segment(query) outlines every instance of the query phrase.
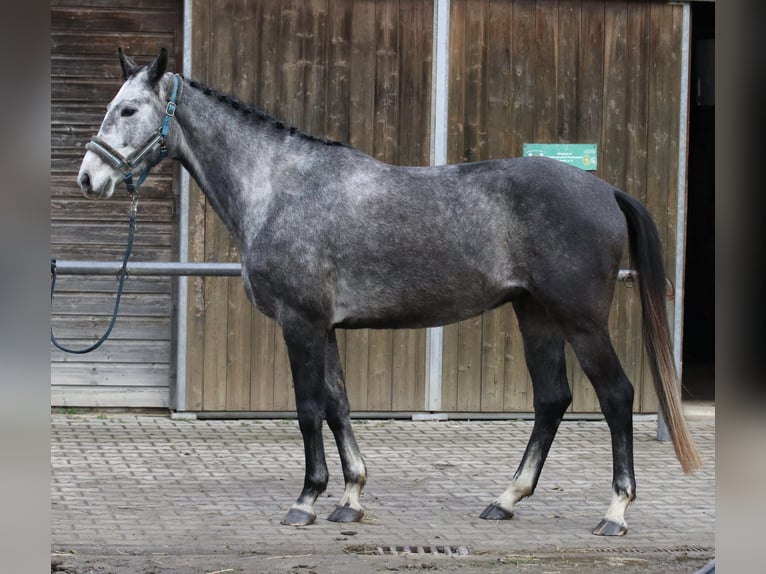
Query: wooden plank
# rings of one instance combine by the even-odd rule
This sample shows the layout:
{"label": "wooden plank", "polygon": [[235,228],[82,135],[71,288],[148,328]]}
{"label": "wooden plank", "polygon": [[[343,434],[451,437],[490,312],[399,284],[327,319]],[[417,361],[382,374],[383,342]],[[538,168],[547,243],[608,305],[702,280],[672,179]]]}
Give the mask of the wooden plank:
{"label": "wooden plank", "polygon": [[535,65],[536,31],[535,23],[536,15],[536,6],[534,0],[518,0],[514,3],[513,12],[512,41],[512,67],[511,84],[513,108],[513,115],[511,120],[512,130],[512,155],[521,156],[523,148],[523,143],[534,140],[535,95],[536,69]]}
{"label": "wooden plank", "polygon": [[[599,166],[604,166],[604,143],[601,138],[603,103],[605,97],[604,88],[604,36],[605,32],[603,0],[582,0],[581,28],[579,42],[579,68],[577,81],[579,86],[579,97],[577,101],[578,119],[577,131],[581,142],[599,142]],[[568,376],[573,395],[572,412],[600,412],[598,401],[590,382],[584,374],[570,346],[566,345],[566,353],[568,369]],[[597,175],[603,175],[600,170]]]}
{"label": "wooden plank", "polygon": [[281,70],[279,86],[280,88],[277,106],[273,111],[275,115],[289,125],[295,126],[305,131],[303,124],[304,117],[303,108],[303,102],[305,93],[304,78],[305,62],[303,50],[303,38],[305,34],[303,18],[303,0],[287,0],[281,3],[279,38]]}
{"label": "wooden plank", "polygon": [[[629,191],[626,187],[626,176],[629,162],[634,158],[628,157],[629,121],[626,113],[628,106],[628,56],[629,48],[626,41],[628,32],[628,1],[606,3],[604,13],[604,88],[602,119],[602,146],[601,155],[604,163],[600,165],[601,177],[621,189]],[[630,378],[630,362],[625,360],[626,347],[635,345],[629,334],[620,329],[631,318],[626,316],[631,311],[626,306],[626,289],[616,289],[609,321],[610,334],[616,352],[621,361],[623,367]]]}
{"label": "wooden plank", "polygon": [[152,9],[156,10],[167,9],[177,9],[177,0],[51,0],[50,5],[53,7],[74,7],[78,8],[89,7],[106,7],[120,9]]}
{"label": "wooden plank", "polygon": [[[626,86],[624,109],[626,163],[623,185],[624,190],[643,202],[646,197],[648,101],[647,97],[648,75],[648,55],[649,47],[648,24],[649,9],[647,4],[628,2],[627,10],[625,37],[626,50],[625,54]],[[651,380],[643,377],[643,359],[644,347],[642,333],[640,303],[636,289],[630,289],[621,283],[617,283],[614,307],[620,310],[617,314],[613,336],[615,346],[626,374],[635,386],[634,410],[641,412],[641,397],[647,384],[651,386]],[[626,268],[633,268],[626,250],[622,266]]]}
{"label": "wooden plank", "polygon": [[274,399],[275,390],[274,385],[275,356],[274,349],[277,335],[276,330],[276,325],[271,319],[254,309],[251,314],[252,325],[251,329],[250,378],[250,409],[256,411],[271,411],[276,410]]}
{"label": "wooden plank", "polygon": [[[251,325],[252,306],[245,294],[241,277],[226,278],[228,312],[225,350],[227,363],[226,376],[226,410],[248,410],[250,406],[251,380]],[[246,14],[249,10],[245,3],[239,0],[232,3],[230,10],[231,20],[230,24],[231,50],[221,57],[230,59],[228,67],[223,64],[231,75],[221,79],[227,89],[238,98],[247,94],[250,82],[255,82],[254,78],[248,79],[247,73],[251,67],[247,64],[249,58],[244,51],[247,45],[245,24]],[[229,240],[228,253],[229,261],[238,261],[239,257],[233,241],[227,232]]]}
{"label": "wooden plank", "polygon": [[[510,124],[508,120],[511,113],[511,36],[513,3],[491,0],[486,9],[486,76],[485,80],[486,116],[486,148],[484,152],[487,158],[507,157],[512,154]],[[507,307],[502,307],[484,314],[482,320],[481,397],[480,402],[482,411],[492,412],[504,410],[506,339],[508,327],[509,311]]]}
{"label": "wooden plank", "polygon": [[[327,77],[325,90],[323,96],[325,100],[325,117],[323,133],[329,138],[337,141],[350,142],[350,95],[351,49],[352,3],[347,1],[329,1],[327,9]],[[336,329],[336,338],[345,379],[348,385],[346,337],[348,332],[342,329]]]}
{"label": "wooden plank", "polygon": [[[375,9],[375,56],[375,83],[373,156],[378,159],[391,163],[396,163],[398,151],[397,129],[400,103],[399,98],[399,30],[396,6],[390,2],[376,2]],[[392,407],[393,367],[394,340],[393,332],[385,330],[371,330],[369,336],[368,409],[389,411]]]}
{"label": "wooden plank", "polygon": [[534,79],[534,131],[532,136],[536,142],[550,142],[555,141],[556,127],[556,69],[558,50],[557,44],[558,12],[556,2],[537,2],[535,13]]}
{"label": "wooden plank", "polygon": [[126,9],[116,10],[112,7],[97,8],[65,7],[52,6],[50,10],[51,22],[56,22],[56,27],[51,29],[71,31],[90,32],[100,31],[111,34],[116,30],[130,30],[132,34],[145,33],[153,33],[166,34],[175,27],[177,16],[176,10],[169,6],[162,9],[152,9],[148,7],[141,10],[132,10]]}
{"label": "wooden plank", "polygon": [[[57,221],[51,223],[51,244],[64,246],[82,243],[89,245],[91,250],[89,258],[93,258],[94,239],[97,245],[126,245],[128,233],[127,219],[123,229],[119,229],[113,224],[107,224],[100,222],[92,222],[84,231],[81,225],[66,221]],[[133,245],[143,247],[158,247],[167,249],[172,247],[174,234],[172,226],[170,222],[149,223],[145,222],[141,224],[141,230],[136,232]]]}
{"label": "wooden plank", "polygon": [[430,146],[431,71],[433,28],[433,7],[431,1],[401,0],[399,9],[400,63],[398,129],[398,156],[395,162],[400,165],[428,165],[430,158]]}
{"label": "wooden plank", "polygon": [[[475,161],[487,158],[486,87],[487,3],[483,0],[472,0],[466,3],[465,20],[465,49],[463,54],[465,75],[463,113],[463,161]],[[477,411],[481,409],[482,367],[482,316],[459,322],[457,329],[458,354],[457,375],[457,409],[464,411]]]}
{"label": "wooden plank", "polygon": [[305,90],[303,101],[303,128],[312,135],[325,136],[327,96],[328,66],[328,0],[307,0],[304,11],[303,58],[304,56],[303,83]]}
{"label": "wooden plank", "polygon": [[571,0],[566,2],[560,2],[558,6],[558,23],[556,33],[556,131],[554,135],[559,142],[566,143],[586,143],[579,139],[578,111],[580,51],[581,7],[581,0]]}
{"label": "wooden plank", "polygon": [[[466,34],[464,25],[466,16],[466,0],[453,0],[450,4],[450,50],[449,65],[448,138],[447,147],[448,163],[456,163],[464,161],[464,142],[465,134],[464,125],[465,103],[464,80],[466,72],[465,67]],[[442,380],[442,393],[441,402],[442,410],[450,412],[458,410],[458,339],[459,324],[455,323],[444,327],[443,333]]]}
{"label": "wooden plank", "polygon": [[351,57],[352,39],[353,3],[346,1],[329,1],[328,30],[329,43],[327,80],[325,134],[331,139],[344,142],[350,142]]}
{"label": "wooden plank", "polygon": [[[61,199],[54,197],[51,201],[51,220],[71,221],[75,220],[88,221],[93,220],[97,221],[112,220],[126,221],[127,208],[119,201],[73,201]],[[148,200],[141,203],[141,220],[155,222],[172,220],[173,212],[173,207],[171,203],[166,201],[154,201]]]}
{"label": "wooden plank", "polygon": [[[116,276],[97,276],[59,275],[56,282],[56,296],[60,293],[100,293],[115,294],[118,286],[118,280]],[[129,277],[124,281],[123,294],[131,293],[136,294],[148,293],[155,294],[168,294],[171,290],[171,279],[167,277]]]}
{"label": "wooden plank", "polygon": [[512,67],[511,54],[512,22],[513,4],[502,0],[493,0],[488,7],[488,33],[486,66],[487,96],[487,156],[491,159],[512,156],[510,124],[508,120],[512,113],[511,74]]}
{"label": "wooden plank", "polygon": [[[201,277],[190,277],[187,281],[188,298],[187,305],[187,331],[186,376],[186,409],[198,411],[203,407],[204,355],[204,334],[206,306],[204,286],[205,279]],[[206,0],[193,0],[191,9],[194,22],[192,29],[192,44],[195,48],[195,56],[192,61],[192,77],[204,81],[208,80],[210,21],[210,3]],[[204,252],[205,244],[205,220],[207,205],[204,194],[195,182],[191,179],[189,189],[189,225],[188,256],[190,261],[201,262],[205,260]]]}
{"label": "wooden plank", "polygon": [[174,36],[173,32],[163,33],[148,33],[139,35],[122,32],[109,33],[80,31],[75,32],[51,30],[51,50],[61,54],[83,56],[102,56],[115,53],[116,47],[120,46],[133,58],[139,60],[147,60],[156,56],[163,45],[171,52],[174,45]]}
{"label": "wooden plank", "polygon": [[502,307],[484,314],[482,320],[481,375],[480,410],[487,412],[503,411],[505,380],[505,342],[507,311]]}
{"label": "wooden plank", "polygon": [[[227,343],[228,339],[228,282],[205,278],[204,285],[206,303],[204,331],[203,402],[203,410],[225,410],[228,361]],[[233,7],[233,1],[229,0],[222,2],[216,2],[210,13],[210,34],[211,38],[208,75],[210,85],[224,92],[230,93],[232,83],[230,25]],[[231,261],[231,240],[228,231],[212,209],[206,209],[205,218],[205,261]]]}
{"label": "wooden plank", "polygon": [[[63,315],[90,315],[100,314],[106,316],[110,316],[114,307],[115,294],[99,293],[61,293],[54,296],[52,313]],[[168,294],[123,294],[120,303],[120,316],[169,317],[172,303],[169,292]]]}
{"label": "wooden plank", "polygon": [[[253,50],[256,54],[258,76],[254,76],[254,84],[251,88],[255,104],[266,110],[275,111],[278,94],[280,73],[279,44],[280,6],[276,3],[267,3],[259,2],[256,7]],[[274,322],[254,309],[251,313],[251,339],[250,372],[251,379],[250,404],[252,409],[268,411],[286,407],[290,403],[285,399],[278,408],[275,399],[276,394],[275,363],[277,345],[282,344],[280,331]],[[284,357],[279,366],[284,371]],[[280,381],[284,380],[284,372],[280,377]],[[277,396],[284,397],[284,391]]]}
{"label": "wooden plank", "polygon": [[465,18],[466,49],[463,56],[465,60],[464,139],[463,161],[475,161],[487,158],[486,149],[486,134],[487,130],[486,119],[486,63],[487,55],[486,51],[487,39],[486,35],[487,5],[486,0],[470,0],[467,4]]}
{"label": "wooden plank", "polygon": [[133,388],[129,387],[121,388],[99,387],[68,387],[53,386],[51,390],[51,405],[58,407],[123,407],[127,405],[134,408],[169,408],[169,392],[167,388],[140,387]]}
{"label": "wooden plank", "polygon": [[169,365],[162,364],[86,363],[88,362],[75,363],[53,362],[51,366],[51,379],[53,387],[78,386],[88,386],[94,389],[94,393],[99,387],[105,388],[112,387],[121,388],[151,387],[167,389],[169,382]]}
{"label": "wooden plank", "polygon": [[[352,10],[351,17],[349,98],[348,111],[349,116],[348,139],[351,145],[369,154],[374,154],[375,143],[374,132],[370,127],[373,123],[375,110],[375,76],[372,72],[375,68],[376,39],[375,28],[376,17],[375,2],[356,2],[351,4]],[[369,410],[370,349],[369,345],[371,332],[366,330],[346,330],[346,354],[345,359],[347,392],[351,408],[355,410]]]}
{"label": "wooden plank", "polygon": [[463,321],[458,324],[457,385],[457,411],[480,411],[481,401],[481,373],[482,369],[481,362],[482,357],[481,350],[482,320],[480,316]]}
{"label": "wooden plank", "polygon": [[[680,30],[674,28],[674,6],[653,4],[649,7],[649,51],[648,107],[647,180],[646,205],[654,217],[665,252],[664,256],[666,272],[671,278],[675,275],[675,251],[676,185],[676,171],[672,167],[677,157],[680,72]],[[657,398],[651,385],[648,365],[644,363],[643,370],[647,384],[643,385],[640,399],[642,412],[655,412],[657,407]]]}
{"label": "wooden plank", "polygon": [[[536,23],[536,7],[534,2],[514,2],[510,35],[510,99],[511,103],[510,116],[506,121],[510,133],[504,138],[505,152],[512,157],[522,155],[523,143],[535,140],[535,87],[537,34]],[[510,412],[532,411],[532,396],[531,383],[523,352],[523,343],[516,319],[511,310],[507,307],[504,346],[504,372],[503,409]]]}
{"label": "wooden plank", "polygon": [[[253,307],[245,295],[241,278],[226,279],[228,291],[228,309],[226,343],[227,365],[226,394],[226,410],[248,410],[251,402],[251,360],[249,355],[252,351],[252,319]],[[228,91],[246,101],[250,86],[257,78],[247,76],[252,67],[249,63],[253,56],[244,52],[248,44],[246,37],[248,31],[245,25],[247,15],[253,11],[244,2],[238,1],[233,3],[231,10],[231,52],[227,52],[230,62],[231,77],[225,79]],[[233,242],[229,236],[229,260],[238,260],[238,255]]]}
{"label": "wooden plank", "polygon": [[[170,341],[136,340],[115,339],[109,338],[100,348],[88,355],[87,362],[92,364],[116,362],[133,365],[137,363],[160,363],[169,364],[170,358]],[[63,338],[59,335],[58,340],[65,347],[76,349],[82,349],[94,343],[97,338]],[[82,356],[69,354],[52,347],[51,358],[52,362],[80,363],[84,362]]]}
{"label": "wooden plank", "polygon": [[[117,320],[109,337],[109,341],[132,340],[152,341],[157,342],[170,341],[171,333],[171,327],[166,317],[131,317],[127,319],[123,317]],[[91,315],[72,315],[68,316],[52,316],[51,325],[56,336],[62,340],[81,339],[96,340],[105,332],[111,317]]]}
{"label": "wooden plank", "polygon": [[[303,40],[304,31],[303,24],[303,3],[299,0],[280,3],[280,11],[278,21],[278,48],[277,61],[279,70],[275,87],[275,107],[269,110],[286,123],[303,129],[304,69]],[[288,353],[281,331],[278,327],[274,350],[274,405],[277,410],[291,411],[295,409],[294,391]]]}
{"label": "wooden plank", "polygon": [[533,408],[533,393],[530,375],[525,361],[523,343],[519,329],[517,319],[510,305],[507,305],[505,345],[504,377],[503,408],[504,412],[531,412]]}
{"label": "wooden plank", "polygon": [[[430,2],[415,2],[407,0],[399,3],[399,80],[398,84],[399,100],[397,136],[397,163],[401,165],[429,165],[429,147],[430,73],[433,8]],[[397,330],[392,333],[393,369],[392,409],[396,411],[407,410],[421,410],[425,408],[425,367],[424,363],[425,335],[424,330]]]}

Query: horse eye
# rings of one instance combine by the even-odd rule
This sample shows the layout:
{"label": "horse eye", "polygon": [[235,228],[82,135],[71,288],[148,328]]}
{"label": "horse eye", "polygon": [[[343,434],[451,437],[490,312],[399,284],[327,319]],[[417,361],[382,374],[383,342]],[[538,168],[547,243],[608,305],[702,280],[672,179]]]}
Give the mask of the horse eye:
{"label": "horse eye", "polygon": [[137,110],[133,108],[123,108],[121,112],[121,116],[124,117],[129,117],[135,114]]}

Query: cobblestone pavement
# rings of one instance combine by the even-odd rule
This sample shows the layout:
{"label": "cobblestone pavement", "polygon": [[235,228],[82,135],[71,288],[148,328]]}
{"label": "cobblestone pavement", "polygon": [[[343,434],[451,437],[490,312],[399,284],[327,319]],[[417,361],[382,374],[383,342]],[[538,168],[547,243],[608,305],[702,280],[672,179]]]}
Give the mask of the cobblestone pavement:
{"label": "cobblestone pavement", "polygon": [[[175,420],[161,416],[54,414],[51,420],[51,514],[52,570],[64,572],[298,572],[324,572],[330,557],[337,558],[333,571],[340,572],[351,556],[362,556],[369,568],[350,564],[348,572],[398,570],[404,564],[391,554],[409,546],[412,553],[469,553],[464,566],[486,556],[485,565],[515,567],[496,571],[532,571],[538,556],[575,556],[581,553],[645,570],[655,556],[689,557],[681,571],[694,572],[714,556],[715,500],[715,418],[694,416],[689,425],[706,462],[702,470],[690,476],[683,475],[670,444],[655,441],[656,420],[638,420],[634,426],[637,499],[626,514],[630,530],[624,538],[600,538],[589,533],[603,515],[610,499],[611,457],[609,433],[604,421],[563,421],[534,496],[519,504],[514,520],[495,522],[477,518],[482,509],[505,488],[521,457],[532,425],[531,421],[354,421],[354,428],[370,474],[362,499],[368,514],[362,523],[341,525],[326,520],[343,491],[342,472],[330,433],[325,436],[331,480],[327,492],[317,502],[318,521],[307,529],[282,526],[278,523],[302,487],[304,462],[299,430],[294,420]],[[311,557],[325,557],[312,566]],[[438,570],[450,561],[435,563]]]}

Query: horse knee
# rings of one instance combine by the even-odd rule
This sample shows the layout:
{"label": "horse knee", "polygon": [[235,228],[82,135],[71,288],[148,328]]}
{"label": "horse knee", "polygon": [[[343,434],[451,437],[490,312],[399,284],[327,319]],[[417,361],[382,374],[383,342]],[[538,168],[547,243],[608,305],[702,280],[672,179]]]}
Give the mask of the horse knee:
{"label": "horse knee", "polygon": [[572,403],[572,395],[571,391],[567,385],[554,394],[546,393],[536,393],[534,401],[535,412],[545,414],[557,419],[562,418],[564,414]]}
{"label": "horse knee", "polygon": [[618,417],[632,416],[633,403],[635,394],[633,386],[624,374],[621,374],[613,384],[606,388],[598,388],[596,389],[601,409],[607,419]]}

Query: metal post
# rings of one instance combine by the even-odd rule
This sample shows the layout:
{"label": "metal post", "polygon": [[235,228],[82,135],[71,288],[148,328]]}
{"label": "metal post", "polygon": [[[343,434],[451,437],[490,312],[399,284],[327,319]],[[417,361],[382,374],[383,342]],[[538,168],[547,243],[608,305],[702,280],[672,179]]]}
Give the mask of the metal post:
{"label": "metal post", "polygon": [[[447,161],[448,99],[449,47],[449,26],[450,0],[434,0],[433,42],[431,119],[432,124],[431,135],[431,166],[445,165]],[[435,327],[427,329],[426,336],[425,395],[426,411],[441,411],[442,381],[443,332],[443,327]]]}
{"label": "metal post", "polygon": [[[680,109],[678,143],[677,209],[674,291],[674,297],[668,304],[669,327],[671,331],[673,343],[674,360],[680,384],[682,378],[683,318],[684,286],[686,223],[687,166],[689,91],[690,72],[689,57],[691,48],[690,39],[690,20],[691,10],[689,2],[682,5],[683,14],[681,48]],[[657,441],[670,441],[668,429],[662,413],[658,411]]]}
{"label": "metal post", "polygon": [[[176,342],[175,357],[176,365],[174,386],[171,387],[171,404],[178,412],[186,409],[186,361],[187,343],[188,281],[186,276],[179,276],[178,283],[176,309]],[[189,201],[190,177],[187,171],[181,167],[180,172],[179,207],[179,260],[183,263],[188,262]],[[189,79],[192,75],[192,27],[193,23],[192,0],[184,0],[183,51],[182,73]]]}

